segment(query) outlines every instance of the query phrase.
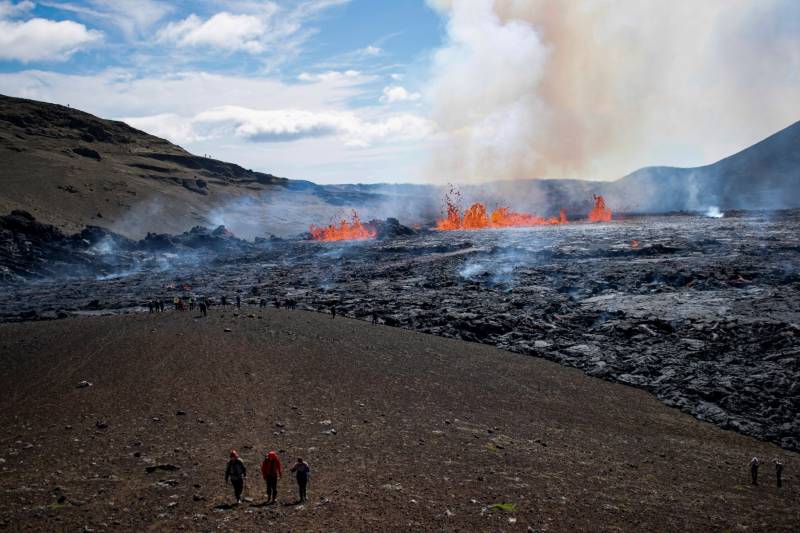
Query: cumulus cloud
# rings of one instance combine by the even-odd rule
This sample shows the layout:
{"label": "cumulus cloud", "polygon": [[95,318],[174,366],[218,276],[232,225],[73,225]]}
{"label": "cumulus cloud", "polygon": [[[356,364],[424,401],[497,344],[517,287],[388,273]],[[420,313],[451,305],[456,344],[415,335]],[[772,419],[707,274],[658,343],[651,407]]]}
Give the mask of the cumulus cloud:
{"label": "cumulus cloud", "polygon": [[435,53],[429,86],[423,91],[430,99],[433,120],[447,133],[449,149],[435,153],[435,174],[475,180],[564,176],[614,178],[645,164],[702,164],[721,158],[795,121],[800,115],[800,77],[786,74],[800,72],[800,6],[795,0],[675,0],[671,2],[641,2],[637,0],[566,2],[558,0],[428,0],[447,20],[446,43]]}
{"label": "cumulus cloud", "polygon": [[382,95],[379,99],[381,103],[391,103],[413,101],[419,100],[422,95],[418,92],[410,92],[401,86],[388,86],[383,88]]}
{"label": "cumulus cloud", "polygon": [[23,14],[33,9],[35,5],[32,1],[28,0],[20,1],[22,2],[13,3],[9,0],[0,1],[0,19],[15,17]]}
{"label": "cumulus cloud", "polygon": [[18,21],[7,18],[21,14],[33,7],[29,2],[14,4],[6,2],[0,4],[0,59],[25,62],[38,61],[64,61],[80,50],[103,39],[103,34],[97,30],[87,29],[84,25],[71,21],[56,21],[39,18],[34,18],[23,21]]}
{"label": "cumulus cloud", "polygon": [[137,128],[180,144],[219,139],[237,138],[254,143],[267,143],[286,142],[323,137],[335,137],[345,146],[365,148],[384,141],[410,141],[422,139],[431,133],[431,124],[425,119],[415,115],[404,114],[374,119],[366,119],[351,111],[315,111],[296,109],[259,110],[236,106],[220,106],[186,117],[169,113],[140,117],[123,117],[122,120]]}
{"label": "cumulus cloud", "polygon": [[396,141],[421,139],[430,133],[430,125],[426,119],[413,115],[397,115],[370,120],[361,117],[351,111],[316,111],[292,109],[256,110],[237,106],[223,106],[200,113],[190,119],[192,129],[197,136],[216,137],[224,137],[230,135],[252,142],[285,142],[307,138],[335,136],[348,147],[366,147],[378,142],[389,140]]}
{"label": "cumulus cloud", "polygon": [[160,41],[174,42],[180,47],[205,46],[226,50],[241,50],[251,53],[259,53],[264,51],[265,47],[260,38],[264,34],[266,27],[262,18],[252,15],[220,12],[205,20],[193,14],[180,21],[170,23],[159,32],[158,37]]}

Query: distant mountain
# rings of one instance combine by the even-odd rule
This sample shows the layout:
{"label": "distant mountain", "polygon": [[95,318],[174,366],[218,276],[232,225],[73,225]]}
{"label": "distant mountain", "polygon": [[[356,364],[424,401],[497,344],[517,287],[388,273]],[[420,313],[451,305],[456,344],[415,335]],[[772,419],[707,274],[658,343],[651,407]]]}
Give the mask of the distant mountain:
{"label": "distant mountain", "polygon": [[724,209],[775,209],[800,207],[800,122],[797,122],[746,149],[712,164],[695,168],[651,167],[642,168],[613,183],[608,193],[613,199],[633,206],[635,210],[643,212],[659,212],[683,210],[701,210],[713,205]]}
{"label": "distant mountain", "polygon": [[[116,121],[107,120],[64,106],[0,95],[0,215],[19,209],[31,212],[37,219],[73,234],[89,224],[105,227],[130,238],[140,239],[148,232],[181,233],[198,224],[208,226],[225,225],[245,239],[269,234],[296,235],[312,223],[319,224],[344,216],[353,207],[364,219],[394,216],[406,224],[431,223],[441,212],[445,185],[378,184],[322,185],[247,170],[235,164],[191,154],[179,146]],[[800,207],[800,122],[734,155],[713,164],[695,168],[647,167],[612,183],[577,180],[523,180],[461,186],[463,202],[483,201],[490,207],[504,206],[550,216],[565,208],[572,219],[585,216],[592,204],[592,194],[603,194],[614,211],[650,213],[686,210],[704,210],[712,205],[724,209],[761,209]]]}

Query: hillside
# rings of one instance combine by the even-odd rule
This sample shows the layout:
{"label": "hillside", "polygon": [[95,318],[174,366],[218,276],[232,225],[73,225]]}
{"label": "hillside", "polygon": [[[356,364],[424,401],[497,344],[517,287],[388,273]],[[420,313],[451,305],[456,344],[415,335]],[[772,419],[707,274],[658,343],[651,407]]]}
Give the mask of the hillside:
{"label": "hillside", "polygon": [[89,223],[108,227],[132,237],[140,237],[148,231],[180,232],[194,225],[206,223],[208,212],[228,201],[246,195],[301,187],[303,183],[245,169],[237,165],[194,155],[167,141],[135,129],[124,123],[101,119],[68,107],[23,99],[0,96],[0,204],[0,213],[22,208],[30,211],[42,222],[54,224],[68,231],[78,231]]}
{"label": "hillside", "polygon": [[[666,406],[646,392],[597,379],[546,361],[485,346],[309,312],[244,307],[238,318],[230,309],[214,309],[207,318],[176,312],[0,325],[0,492],[0,528],[40,531],[212,531],[527,531],[737,531],[768,532],[795,531],[800,518],[797,454],[700,421]],[[265,450],[275,449],[287,467],[300,455],[312,466],[308,504],[296,505],[296,486],[288,472],[278,484],[278,505],[267,505],[257,463]],[[232,491],[222,480],[229,449],[239,450],[250,474],[245,504],[231,508]],[[750,486],[747,463],[754,454],[763,458],[759,487]],[[780,457],[787,467],[783,489],[775,488],[773,458]],[[77,387],[85,379],[93,386]]]}
{"label": "hillside", "polygon": [[659,212],[683,210],[704,210],[710,206],[717,206],[724,210],[731,209],[779,209],[800,207],[800,121],[747,148],[715,163],[695,168],[647,167],[636,171],[614,183],[609,194],[617,198],[635,202],[637,211],[645,212]]}

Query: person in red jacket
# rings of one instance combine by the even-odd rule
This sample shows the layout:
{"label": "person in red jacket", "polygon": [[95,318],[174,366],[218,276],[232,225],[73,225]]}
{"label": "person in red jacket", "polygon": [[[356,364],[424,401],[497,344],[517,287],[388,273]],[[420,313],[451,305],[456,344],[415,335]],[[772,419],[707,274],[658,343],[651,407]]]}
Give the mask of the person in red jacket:
{"label": "person in red jacket", "polygon": [[266,482],[267,496],[267,503],[275,503],[277,495],[277,483],[279,478],[282,477],[282,466],[277,454],[273,451],[269,451],[260,465],[262,476]]}

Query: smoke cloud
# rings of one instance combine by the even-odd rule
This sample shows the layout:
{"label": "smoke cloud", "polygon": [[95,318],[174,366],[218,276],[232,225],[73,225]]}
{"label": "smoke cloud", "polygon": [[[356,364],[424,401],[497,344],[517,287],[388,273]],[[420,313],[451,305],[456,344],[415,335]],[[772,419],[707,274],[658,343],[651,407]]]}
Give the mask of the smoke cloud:
{"label": "smoke cloud", "polygon": [[594,0],[567,2],[560,0],[427,0],[447,20],[447,39],[433,57],[433,76],[425,93],[432,108],[432,117],[444,134],[446,147],[434,153],[432,174],[457,181],[483,181],[547,177],[616,178],[643,165],[681,163],[688,166],[710,163],[732,153],[796,121],[800,114],[800,4],[794,0],[680,0],[657,2]]}

